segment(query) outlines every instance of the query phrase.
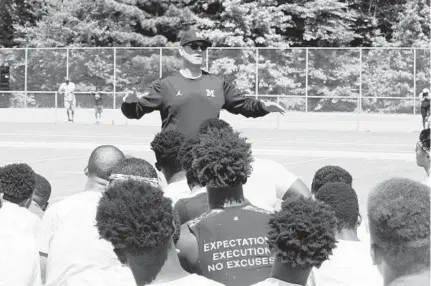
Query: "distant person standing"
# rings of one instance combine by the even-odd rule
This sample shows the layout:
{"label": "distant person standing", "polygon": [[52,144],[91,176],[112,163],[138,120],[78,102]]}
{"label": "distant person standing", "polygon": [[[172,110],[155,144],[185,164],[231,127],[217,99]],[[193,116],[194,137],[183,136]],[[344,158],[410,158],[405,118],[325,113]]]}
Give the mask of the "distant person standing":
{"label": "distant person standing", "polygon": [[181,132],[186,135],[194,135],[203,121],[210,118],[219,118],[220,110],[224,109],[233,114],[240,114],[246,117],[251,117],[255,118],[264,116],[271,112],[285,113],[285,109],[276,103],[263,101],[248,97],[239,92],[233,85],[222,77],[207,72],[202,69],[204,53],[212,43],[196,35],[196,31],[191,30],[183,33],[180,44],[179,53],[183,62],[183,68],[172,75],[159,79],[152,83],[150,89],[139,97],[136,89],[124,97],[121,109],[123,114],[130,119],[137,119],[156,110],[160,112],[162,123],[162,130],[173,129]]}
{"label": "distant person standing", "polygon": [[100,123],[101,117],[103,110],[103,103],[102,92],[100,91],[100,87],[96,87],[96,91],[91,94],[94,96],[95,104],[95,111],[96,123]]}
{"label": "distant person standing", "polygon": [[422,93],[419,94],[420,102],[421,100],[421,112],[423,127],[423,129],[428,128],[429,128],[429,122],[428,122],[430,114],[430,103],[429,90],[428,88],[424,88],[422,92]]}
{"label": "distant person standing", "polygon": [[64,105],[66,109],[68,118],[68,122],[73,122],[74,120],[74,114],[76,107],[75,87],[75,83],[71,82],[69,77],[65,77],[65,82],[60,85],[60,87],[58,91],[60,94],[64,96]]}

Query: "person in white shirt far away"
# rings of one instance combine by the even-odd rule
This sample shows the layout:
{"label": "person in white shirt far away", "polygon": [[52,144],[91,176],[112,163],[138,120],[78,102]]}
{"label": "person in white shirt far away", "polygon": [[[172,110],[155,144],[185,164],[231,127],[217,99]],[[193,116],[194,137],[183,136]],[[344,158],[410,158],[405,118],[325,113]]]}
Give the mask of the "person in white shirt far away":
{"label": "person in white shirt far away", "polygon": [[172,130],[167,130],[156,134],[151,144],[151,148],[155,154],[156,160],[155,165],[158,171],[162,172],[168,185],[164,190],[166,197],[171,198],[174,204],[180,199],[189,196],[191,192],[188,186],[184,170],[183,170],[180,162],[178,156],[181,145],[186,138],[183,134],[178,131]]}
{"label": "person in white shirt far away", "polygon": [[93,250],[93,244],[84,244],[80,241],[87,241],[86,238],[90,237],[98,232],[92,231],[94,224],[95,212],[99,200],[107,185],[109,177],[114,167],[124,159],[124,154],[117,148],[111,145],[103,145],[96,148],[91,154],[88,161],[87,174],[87,181],[83,192],[78,193],[64,199],[50,206],[46,211],[42,219],[40,230],[37,237],[37,241],[39,252],[41,257],[42,273],[43,280],[46,274],[47,286],[51,283],[59,284],[62,279],[66,280],[69,273],[74,273],[74,266],[78,266],[83,263],[88,263],[88,259],[80,255],[84,255],[97,259],[99,252]]}
{"label": "person in white shirt far away", "polygon": [[[4,216],[10,215],[10,220],[7,225],[16,225],[23,229],[30,231],[33,237],[36,237],[40,224],[40,218],[28,210],[32,200],[33,194],[36,184],[35,177],[35,173],[29,165],[20,163],[18,164],[10,164],[0,168],[0,189],[3,194],[4,205],[3,208]],[[6,225],[1,226],[6,228]]]}
{"label": "person in white shirt far away", "polygon": [[421,183],[406,178],[394,178],[383,182],[374,187],[368,197],[368,214],[371,239],[371,253],[374,263],[382,274],[385,286],[430,286],[430,194],[429,187]]}
{"label": "person in white shirt far away", "polygon": [[75,83],[71,82],[69,77],[65,77],[65,82],[60,85],[58,92],[62,95],[64,96],[64,105],[67,112],[68,120],[68,122],[74,122],[74,117],[76,106],[75,87]]}
{"label": "person in white shirt far away", "polygon": [[335,231],[336,227],[336,219],[334,211],[330,207],[323,203],[312,198],[305,198],[301,196],[298,198],[289,199],[282,203],[280,211],[276,211],[271,217],[269,222],[268,241],[271,251],[275,258],[269,278],[253,286],[296,286],[315,285],[313,280],[310,276],[313,267],[319,268],[329,257],[336,245]]}
{"label": "person in white shirt far away", "polygon": [[427,186],[431,188],[430,166],[430,128],[429,128],[422,130],[419,136],[416,146],[416,162],[418,166],[424,168],[425,171],[427,175],[427,179],[424,182]]}
{"label": "person in white shirt far away", "polygon": [[369,240],[365,241],[360,241],[357,234],[357,229],[361,222],[361,217],[359,213],[359,204],[357,195],[354,189],[350,186],[344,183],[329,183],[321,187],[316,195],[316,199],[325,203],[331,207],[335,212],[337,220],[337,226],[336,237],[338,241],[332,256],[318,269],[314,271],[315,277],[316,285],[339,286],[360,286],[364,285],[371,286],[381,286],[383,281],[378,271],[373,265],[370,252]]}
{"label": "person in white shirt far away", "polygon": [[101,237],[111,242],[120,261],[131,269],[137,286],[150,285],[180,286],[201,285],[222,285],[204,277],[189,273],[182,269],[177,253],[173,236],[176,230],[173,213],[172,200],[165,197],[157,182],[149,178],[134,176],[125,176],[113,179],[100,201],[96,217],[98,230]]}
{"label": "person in white shirt far away", "polygon": [[0,285],[38,286],[42,285],[39,260],[33,229],[23,226],[22,215],[24,209],[14,204],[3,201],[3,197],[2,189],[0,187],[0,241],[3,243],[0,243]]}

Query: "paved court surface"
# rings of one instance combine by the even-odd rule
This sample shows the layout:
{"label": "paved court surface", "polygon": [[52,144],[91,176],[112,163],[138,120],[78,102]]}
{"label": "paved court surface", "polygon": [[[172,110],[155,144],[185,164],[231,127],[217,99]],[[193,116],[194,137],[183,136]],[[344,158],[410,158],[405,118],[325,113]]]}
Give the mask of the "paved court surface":
{"label": "paved court surface", "polygon": [[[253,144],[253,152],[256,157],[272,159],[280,162],[303,179],[306,184],[310,186],[313,175],[318,168],[329,164],[342,166],[352,173],[354,180],[354,186],[358,193],[362,212],[364,211],[367,195],[371,187],[382,180],[392,177],[400,176],[422,181],[426,176],[424,170],[416,167],[414,150],[418,132],[386,133],[378,132],[333,131],[254,129],[239,129]],[[0,123],[0,165],[16,162],[25,162],[31,165],[35,170],[48,178],[53,186],[53,200],[81,191],[86,179],[83,172],[92,149],[102,144],[113,144],[122,149],[125,153],[143,158],[154,162],[153,154],[149,148],[149,143],[158,131],[158,127],[98,125],[93,124],[41,123]]]}

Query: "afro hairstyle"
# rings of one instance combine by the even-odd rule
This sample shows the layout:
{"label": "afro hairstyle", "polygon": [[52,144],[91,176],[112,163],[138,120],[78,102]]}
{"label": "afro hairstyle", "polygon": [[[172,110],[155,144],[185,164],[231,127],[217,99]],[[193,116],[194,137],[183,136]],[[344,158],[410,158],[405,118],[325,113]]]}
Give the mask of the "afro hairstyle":
{"label": "afro hairstyle", "polygon": [[199,185],[199,181],[197,175],[195,171],[192,167],[193,161],[193,156],[192,151],[195,145],[199,142],[198,138],[194,137],[188,137],[181,145],[178,155],[182,168],[185,172],[186,174],[187,182],[192,185]]}
{"label": "afro hairstyle", "polygon": [[117,147],[110,145],[103,145],[96,148],[91,154],[88,163],[88,174],[91,176],[96,176],[103,179],[108,180],[111,174],[113,169],[119,162],[125,158],[124,154]]}
{"label": "afro hairstyle", "polygon": [[311,189],[311,191],[313,194],[317,193],[322,186],[328,183],[341,182],[351,186],[353,180],[351,174],[347,171],[341,167],[337,166],[328,165],[321,168],[316,172],[313,178]]}
{"label": "afro hairstyle", "polygon": [[300,197],[295,200],[283,202],[281,210],[272,214],[269,221],[268,244],[276,259],[293,267],[302,267],[307,268],[315,267],[319,268],[323,262],[327,260],[336,246],[335,230],[336,226],[336,219],[334,211],[329,206],[322,202],[308,198]]}
{"label": "afro hairstyle", "polygon": [[30,198],[34,191],[36,184],[35,172],[33,170],[29,165],[21,163],[17,164],[11,164],[0,168],[0,191],[4,194],[3,198],[13,203],[18,204]]}
{"label": "afro hairstyle", "polygon": [[245,184],[252,171],[251,164],[253,160],[251,149],[251,144],[246,142],[246,138],[241,137],[239,132],[224,132],[224,130],[211,129],[205,134],[198,135],[199,141],[192,150],[193,156],[193,160],[192,167],[196,173],[201,186],[206,186],[214,188],[222,188],[235,186],[239,184]]}
{"label": "afro hairstyle", "polygon": [[357,225],[359,214],[359,204],[357,195],[354,189],[350,186],[344,183],[337,182],[339,183],[328,183],[321,187],[315,197],[317,199],[325,203],[331,207],[335,212],[337,220],[337,227],[338,231],[345,229],[355,229]]}
{"label": "afro hairstyle", "polygon": [[156,171],[152,164],[151,164],[145,160],[137,158],[132,157],[123,160],[114,167],[111,174],[117,174],[130,175],[139,176],[147,178],[159,178]]}
{"label": "afro hairstyle", "polygon": [[37,202],[40,206],[44,206],[48,201],[51,195],[51,190],[52,190],[50,182],[44,177],[41,175],[36,173],[35,176],[35,180],[36,184],[35,186],[33,200]]}
{"label": "afro hairstyle", "polygon": [[186,138],[184,134],[174,130],[167,130],[156,134],[151,144],[151,149],[154,151],[157,162],[161,167],[166,168],[174,172],[178,172],[182,170],[181,164],[179,161],[178,156],[180,147]]}
{"label": "afro hairstyle", "polygon": [[203,134],[207,133],[210,129],[215,129],[220,130],[224,129],[226,131],[234,132],[233,128],[230,125],[230,124],[225,121],[221,119],[215,118],[211,118],[202,122],[202,123],[199,128],[198,134]]}
{"label": "afro hairstyle", "polygon": [[395,269],[401,271],[414,271],[415,266],[422,265],[429,268],[430,262],[430,189],[425,185],[418,182],[402,178],[394,178],[385,181],[377,185],[369,194],[367,206],[370,232],[373,243],[377,245],[382,251],[386,262]]}
{"label": "afro hairstyle", "polygon": [[422,130],[419,136],[419,141],[424,149],[429,152],[430,152],[430,128],[429,128]]}
{"label": "afro hairstyle", "polygon": [[175,223],[171,198],[165,198],[163,192],[158,188],[152,187],[151,185],[130,179],[108,186],[99,203],[96,216],[96,224],[100,237],[112,243],[115,249],[125,249],[130,253],[134,253],[156,248],[168,248],[168,243],[174,233],[174,228],[173,223]]}

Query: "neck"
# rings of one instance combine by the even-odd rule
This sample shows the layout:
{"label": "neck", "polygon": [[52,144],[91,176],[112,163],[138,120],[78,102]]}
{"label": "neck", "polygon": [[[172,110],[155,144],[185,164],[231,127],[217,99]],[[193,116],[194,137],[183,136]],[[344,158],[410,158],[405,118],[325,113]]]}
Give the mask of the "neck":
{"label": "neck", "polygon": [[156,277],[151,283],[147,284],[143,283],[138,281],[137,285],[144,285],[161,284],[166,283],[177,280],[186,276],[191,275],[183,269],[180,263],[176,249],[173,242],[171,242],[171,246],[166,260]]}
{"label": "neck", "polygon": [[94,176],[89,176],[85,187],[85,191],[91,191],[104,192],[107,186],[108,182],[107,180]]}
{"label": "neck", "polygon": [[338,240],[353,241],[360,241],[357,235],[357,233],[356,229],[342,229],[341,231],[337,231],[336,235],[336,239]]}
{"label": "neck", "polygon": [[185,177],[185,171],[181,171],[177,172],[167,172],[165,173],[165,177],[167,181],[168,184],[174,183],[183,180]]}
{"label": "neck", "polygon": [[412,271],[407,271],[409,272],[403,271],[404,272],[397,271],[388,265],[387,263],[383,262],[382,269],[383,274],[384,286],[386,286],[393,282],[395,280],[401,277],[408,276],[412,276],[424,274],[427,274],[429,278],[430,272],[429,265],[427,266],[417,266],[417,268]]}
{"label": "neck", "polygon": [[243,188],[242,184],[240,184],[232,187],[220,188],[207,187],[208,201],[210,210],[213,209],[225,208],[239,206],[246,204],[247,202],[244,197],[243,192]]}
{"label": "neck", "polygon": [[201,66],[199,65],[194,65],[186,61],[184,61],[183,67],[182,71],[183,75],[187,77],[187,76],[195,78],[201,76],[202,74]]}
{"label": "neck", "polygon": [[282,281],[294,284],[302,285],[306,285],[312,268],[293,267],[287,264],[283,263],[278,259],[276,259],[272,267],[270,277],[273,278],[278,279]]}

